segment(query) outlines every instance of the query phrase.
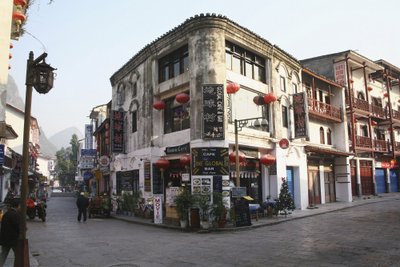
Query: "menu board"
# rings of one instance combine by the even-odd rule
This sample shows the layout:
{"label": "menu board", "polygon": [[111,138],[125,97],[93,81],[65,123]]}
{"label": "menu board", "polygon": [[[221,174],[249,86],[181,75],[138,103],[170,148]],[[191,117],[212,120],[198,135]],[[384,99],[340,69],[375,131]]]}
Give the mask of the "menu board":
{"label": "menu board", "polygon": [[249,206],[248,202],[244,200],[237,200],[234,205],[235,217],[235,226],[237,227],[246,226],[250,226],[251,224],[251,219],[250,215]]}
{"label": "menu board", "polygon": [[307,126],[308,124],[308,110],[306,93],[305,92],[301,92],[293,95],[293,101],[295,134],[295,138],[307,138],[308,136],[308,130]]}
{"label": "menu board", "polygon": [[200,148],[192,148],[192,175],[229,175],[229,165],[228,148],[214,147],[204,147]]}
{"label": "menu board", "polygon": [[195,194],[206,195],[210,195],[213,190],[212,187],[212,177],[210,176],[194,176],[192,180],[192,193]]}
{"label": "menu board", "polygon": [[224,140],[224,89],[223,84],[207,84],[202,86],[203,98],[203,139],[220,140]]}
{"label": "menu board", "polygon": [[216,192],[222,193],[222,176],[213,176],[213,191]]}

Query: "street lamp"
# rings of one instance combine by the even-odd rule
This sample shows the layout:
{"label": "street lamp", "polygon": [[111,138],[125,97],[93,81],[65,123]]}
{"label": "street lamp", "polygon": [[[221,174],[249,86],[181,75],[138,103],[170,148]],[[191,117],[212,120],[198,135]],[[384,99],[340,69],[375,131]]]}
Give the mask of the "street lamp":
{"label": "street lamp", "polygon": [[235,145],[235,152],[236,182],[236,187],[240,187],[240,175],[239,156],[239,152],[238,135],[238,131],[241,131],[243,127],[247,126],[249,122],[250,121],[254,121],[253,126],[256,128],[262,127],[266,127],[268,126],[268,122],[265,118],[261,117],[254,117],[256,118],[241,119],[239,120],[235,119],[234,122]]}
{"label": "street lamp", "polygon": [[15,259],[15,266],[22,267],[29,267],[29,250],[28,241],[26,238],[26,202],[28,191],[28,180],[29,158],[29,141],[30,125],[31,111],[32,89],[34,87],[38,93],[44,94],[50,91],[53,86],[54,77],[53,68],[44,61],[48,53],[44,53],[35,60],[32,50],[27,61],[26,82],[26,98],[25,105],[24,122],[22,166],[22,174],[20,206],[21,217],[19,238],[18,243],[17,251]]}

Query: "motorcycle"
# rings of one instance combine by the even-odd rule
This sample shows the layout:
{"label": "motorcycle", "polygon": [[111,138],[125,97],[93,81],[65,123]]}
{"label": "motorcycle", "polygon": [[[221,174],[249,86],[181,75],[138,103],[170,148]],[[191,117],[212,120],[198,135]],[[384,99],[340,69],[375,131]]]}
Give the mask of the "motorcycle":
{"label": "motorcycle", "polygon": [[35,201],[34,199],[30,198],[28,198],[26,202],[27,210],[27,215],[30,219],[34,219],[36,216],[44,222],[46,221],[46,208],[47,206],[45,201],[37,200]]}

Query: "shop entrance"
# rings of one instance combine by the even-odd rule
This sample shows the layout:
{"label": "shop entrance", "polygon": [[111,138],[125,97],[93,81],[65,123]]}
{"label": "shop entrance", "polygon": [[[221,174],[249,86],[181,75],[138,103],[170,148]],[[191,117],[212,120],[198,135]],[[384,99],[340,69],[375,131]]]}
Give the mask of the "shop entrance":
{"label": "shop entrance", "polygon": [[373,195],[374,193],[373,177],[372,168],[372,161],[360,161],[360,169],[361,183],[361,187],[362,195]]}
{"label": "shop entrance", "polygon": [[324,175],[325,193],[325,203],[335,202],[336,201],[335,188],[335,184],[333,172],[331,167],[325,167],[324,170]]}
{"label": "shop entrance", "polygon": [[320,185],[320,178],[318,166],[314,165],[309,165],[308,170],[308,190],[309,206],[311,206],[311,207],[315,205],[321,204]]}

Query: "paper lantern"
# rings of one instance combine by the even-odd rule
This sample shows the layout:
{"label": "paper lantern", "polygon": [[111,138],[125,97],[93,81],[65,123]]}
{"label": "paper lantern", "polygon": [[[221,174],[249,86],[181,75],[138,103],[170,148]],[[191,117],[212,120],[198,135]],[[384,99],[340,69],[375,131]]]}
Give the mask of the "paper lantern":
{"label": "paper lantern", "polygon": [[159,101],[154,102],[153,107],[154,108],[158,110],[162,110],[165,109],[166,105],[164,101],[159,100]]}
{"label": "paper lantern", "polygon": [[264,100],[265,104],[269,104],[277,100],[276,96],[274,94],[270,93],[269,93],[264,96]]}
{"label": "paper lantern", "polygon": [[268,166],[274,164],[276,160],[275,157],[269,154],[264,154],[266,155],[261,156],[260,161],[263,165]]}
{"label": "paper lantern", "polygon": [[374,89],[372,87],[368,86],[367,89],[368,91],[372,91]]}
{"label": "paper lantern", "polygon": [[263,105],[265,104],[264,99],[264,97],[262,96],[256,96],[253,98],[253,102],[257,105]]}
{"label": "paper lantern", "polygon": [[[234,151],[230,153],[229,156],[229,161],[232,162],[236,162],[236,151]],[[239,162],[244,162],[245,160],[245,154],[242,152],[240,150],[238,154]]]}
{"label": "paper lantern", "polygon": [[156,167],[163,170],[169,167],[169,161],[167,159],[161,158],[154,163]]}
{"label": "paper lantern", "polygon": [[191,160],[190,155],[182,155],[179,160],[180,160],[180,164],[184,166],[190,165]]}
{"label": "paper lantern", "polygon": [[13,3],[14,1],[14,5],[18,6],[22,6],[23,7],[27,5],[27,1],[25,0],[14,0]]}
{"label": "paper lantern", "polygon": [[371,123],[372,126],[376,126],[377,124],[377,122],[372,120]]}
{"label": "paper lantern", "polygon": [[235,83],[230,83],[228,84],[226,89],[228,94],[233,94],[237,92],[240,88],[240,85],[239,85]]}
{"label": "paper lantern", "polygon": [[181,94],[176,95],[175,99],[178,103],[183,104],[187,103],[190,99],[190,96],[188,94],[184,93],[179,93]]}
{"label": "paper lantern", "polygon": [[388,97],[389,95],[386,91],[384,94],[384,97]]}

